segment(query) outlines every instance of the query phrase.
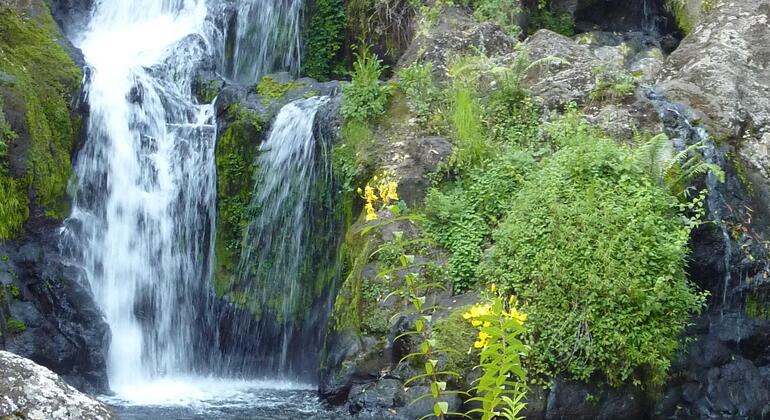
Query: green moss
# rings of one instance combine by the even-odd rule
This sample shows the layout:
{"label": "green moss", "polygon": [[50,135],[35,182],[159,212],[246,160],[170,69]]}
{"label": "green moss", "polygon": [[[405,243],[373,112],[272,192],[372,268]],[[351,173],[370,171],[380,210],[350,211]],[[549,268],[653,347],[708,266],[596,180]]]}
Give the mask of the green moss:
{"label": "green moss", "polygon": [[727,156],[730,163],[733,167],[738,178],[740,182],[744,187],[750,196],[754,197],[754,187],[752,183],[749,178],[748,171],[742,160],[740,158],[735,152],[730,152]]}
{"label": "green moss", "polygon": [[746,299],[746,313],[749,318],[753,319],[770,320],[770,304],[764,301],[754,294],[753,293],[748,295]]}
{"label": "green moss", "polygon": [[229,115],[234,121],[219,138],[216,149],[216,162],[218,182],[218,207],[217,234],[215,250],[217,263],[215,275],[215,288],[217,295],[221,297],[230,289],[240,253],[243,231],[248,223],[248,209],[251,199],[256,168],[255,164],[259,146],[259,139],[264,121],[260,116],[237,106],[231,106],[228,110]]}
{"label": "green moss", "polygon": [[56,40],[59,33],[49,13],[42,13],[34,18],[20,16],[16,10],[0,5],[0,71],[13,77],[0,84],[0,94],[8,98],[14,98],[26,110],[26,136],[9,136],[7,128],[3,130],[3,142],[9,145],[29,141],[27,155],[16,157],[26,162],[26,175],[20,178],[12,179],[4,173],[0,174],[0,191],[4,197],[10,197],[0,207],[0,239],[7,239],[18,233],[28,214],[27,191],[31,188],[37,204],[42,206],[50,217],[62,218],[69,212],[66,189],[71,172],[70,155],[74,145],[75,131],[69,106],[72,92],[76,91],[82,77],[80,70]]}
{"label": "green moss", "polygon": [[14,319],[9,319],[6,323],[6,327],[8,332],[12,334],[19,334],[24,332],[27,328],[26,324],[22,321]]}
{"label": "green moss", "polygon": [[341,66],[340,53],[344,39],[344,32],[346,21],[344,0],[316,0],[310,12],[310,19],[306,34],[308,45],[304,71],[309,76],[321,81],[325,81],[330,79],[335,69]]}
{"label": "green moss", "polygon": [[263,102],[266,106],[271,102],[281,98],[287,93],[292,90],[302,87],[302,84],[294,81],[285,83],[281,83],[269,76],[264,76],[256,88],[256,93],[263,97]]}
{"label": "green moss", "polygon": [[[19,299],[21,296],[21,291],[17,286],[12,284],[9,284],[5,286],[5,288],[11,297],[15,299]],[[0,290],[0,293],[2,293],[2,290]]]}
{"label": "green moss", "polygon": [[340,253],[343,265],[342,269],[346,276],[335,301],[332,317],[331,328],[336,331],[350,330],[360,333],[362,329],[362,320],[364,304],[362,297],[362,293],[364,280],[363,271],[367,264],[373,247],[370,235],[362,235],[357,232],[349,232],[346,237],[346,241],[342,244]]}
{"label": "green moss", "polygon": [[478,359],[477,355],[473,353],[472,348],[473,344],[476,339],[478,332],[462,315],[467,311],[468,307],[462,307],[452,311],[447,318],[437,321],[433,328],[432,336],[436,341],[436,348],[447,349],[446,358],[446,365],[442,370],[460,373],[462,376],[466,376],[474,367]]}

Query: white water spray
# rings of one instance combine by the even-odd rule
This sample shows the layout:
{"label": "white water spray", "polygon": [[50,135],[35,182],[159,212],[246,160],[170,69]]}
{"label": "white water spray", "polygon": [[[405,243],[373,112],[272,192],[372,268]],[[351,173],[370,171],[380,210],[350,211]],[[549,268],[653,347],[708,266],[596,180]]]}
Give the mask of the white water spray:
{"label": "white water spray", "polygon": [[90,79],[86,87],[90,109],[88,125],[89,138],[76,163],[79,186],[69,224],[70,231],[89,282],[111,328],[112,338],[108,359],[108,373],[112,389],[119,394],[129,392],[140,384],[160,376],[193,372],[196,325],[200,317],[200,297],[208,282],[210,240],[215,214],[215,175],[214,158],[215,130],[212,105],[196,105],[189,90],[195,64],[207,54],[207,46],[201,36],[206,10],[204,0],[104,0],[97,3],[89,29],[77,40],[91,69]]}

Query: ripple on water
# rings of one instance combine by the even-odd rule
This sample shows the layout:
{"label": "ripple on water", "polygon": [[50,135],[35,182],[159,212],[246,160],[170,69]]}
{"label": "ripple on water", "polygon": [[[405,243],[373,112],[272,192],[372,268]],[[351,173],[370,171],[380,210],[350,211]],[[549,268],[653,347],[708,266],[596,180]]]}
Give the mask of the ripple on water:
{"label": "ripple on water", "polygon": [[322,420],[340,418],[326,411],[318,399],[314,387],[310,385],[284,381],[265,380],[261,381],[240,381],[236,380],[179,378],[177,379],[162,379],[126,389],[117,389],[115,396],[105,396],[100,399],[114,408],[121,419],[138,420],[259,419],[313,419]]}

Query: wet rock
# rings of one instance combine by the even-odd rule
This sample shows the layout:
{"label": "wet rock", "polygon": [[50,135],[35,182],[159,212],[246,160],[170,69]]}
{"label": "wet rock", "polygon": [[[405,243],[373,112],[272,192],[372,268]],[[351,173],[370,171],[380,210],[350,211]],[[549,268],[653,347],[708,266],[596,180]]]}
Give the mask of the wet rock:
{"label": "wet rock", "polygon": [[[749,129],[761,134],[770,130],[770,52],[766,47],[770,42],[770,3],[765,1],[738,0],[727,2],[719,2],[714,11],[684,39],[679,48],[670,55],[659,78],[659,84],[670,99],[688,104],[699,112],[711,131],[719,137],[739,138]],[[750,135],[747,141],[760,141],[761,135]]]}
{"label": "wet rock", "polygon": [[48,225],[22,242],[11,242],[0,245],[0,282],[4,292],[4,300],[0,298],[0,321],[4,320],[6,325],[1,327],[0,347],[34,361],[52,370],[78,389],[91,393],[107,392],[109,387],[106,372],[106,358],[110,337],[109,329],[91,294],[89,287],[81,282],[82,272],[76,267],[68,266],[62,258],[58,248],[59,238],[54,226]]}
{"label": "wet rock", "polygon": [[31,361],[4,351],[0,351],[0,418],[11,420],[19,419],[40,420],[56,419],[89,420],[108,420],[117,418],[106,406],[68,385],[54,373],[44,367],[38,365]]}
{"label": "wet rock", "polygon": [[85,30],[88,24],[94,4],[93,0],[51,0],[49,3],[51,7],[51,11],[54,18],[66,34],[71,37]]}
{"label": "wet rock", "polygon": [[350,392],[348,400],[349,411],[354,414],[362,412],[372,414],[390,410],[395,414],[395,410],[406,405],[406,396],[403,390],[403,384],[398,379],[382,379],[372,383],[354,385]]}

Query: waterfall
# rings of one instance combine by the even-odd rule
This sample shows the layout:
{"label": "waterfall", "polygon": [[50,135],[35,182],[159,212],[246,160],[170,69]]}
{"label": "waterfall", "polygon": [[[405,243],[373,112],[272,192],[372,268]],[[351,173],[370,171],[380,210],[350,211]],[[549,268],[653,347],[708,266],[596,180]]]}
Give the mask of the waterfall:
{"label": "waterfall", "polygon": [[304,0],[243,0],[239,2],[233,31],[235,35],[232,50],[229,54],[224,54],[226,71],[229,77],[242,83],[255,83],[262,75],[279,70],[289,71],[295,74],[299,72],[301,51],[301,24]]}
{"label": "waterfall", "polygon": [[108,373],[112,389],[118,393],[128,392],[141,383],[165,375],[193,373],[197,368],[196,349],[200,348],[210,270],[210,252],[216,200],[214,155],[215,131],[212,105],[197,105],[189,93],[195,65],[209,52],[201,34],[206,12],[203,0],[104,0],[97,3],[90,26],[78,42],[88,62],[90,75],[85,86],[90,107],[88,138],[76,161],[77,189],[66,232],[69,250],[82,266],[113,333],[108,359]]}
{"label": "waterfall", "polygon": [[[267,141],[262,144],[257,164],[258,173],[251,206],[254,215],[247,229],[242,252],[237,286],[255,299],[251,306],[258,308],[262,320],[259,333],[261,340],[269,344],[262,349],[261,363],[266,370],[286,375],[297,375],[305,369],[314,371],[318,364],[309,349],[320,347],[321,327],[316,320],[308,320],[306,316],[326,312],[310,310],[322,297],[326,279],[318,270],[330,265],[337,249],[332,245],[334,221],[330,221],[331,162],[324,141],[317,141],[313,132],[313,122],[319,107],[329,100],[325,96],[295,101],[284,106],[275,119]],[[291,362],[292,348],[302,348],[304,355],[303,360]]]}

